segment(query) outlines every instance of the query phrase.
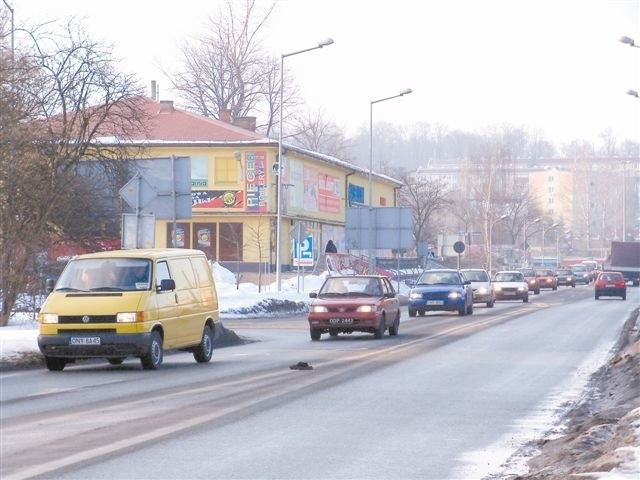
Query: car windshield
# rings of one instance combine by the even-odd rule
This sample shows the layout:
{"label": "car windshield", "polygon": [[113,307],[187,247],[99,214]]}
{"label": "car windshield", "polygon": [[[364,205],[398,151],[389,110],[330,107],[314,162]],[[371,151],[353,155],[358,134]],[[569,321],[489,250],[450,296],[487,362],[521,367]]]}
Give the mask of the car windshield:
{"label": "car windshield", "polygon": [[61,275],[56,285],[56,290],[79,291],[124,291],[145,290],[149,289],[150,283],[151,262],[147,259],[137,258],[99,258],[95,259],[80,259],[70,261]]}
{"label": "car windshield", "polygon": [[427,271],[422,273],[418,279],[417,284],[427,285],[452,284],[461,284],[460,275],[456,272],[433,272]]}
{"label": "car windshield", "polygon": [[572,273],[571,270],[558,270],[558,274],[561,275],[570,275]]}
{"label": "car windshield", "polygon": [[348,277],[328,277],[318,293],[319,296],[381,296],[383,292],[382,282],[380,278],[372,277],[366,277],[352,276]]}
{"label": "car windshield", "polygon": [[510,272],[498,272],[495,276],[495,281],[502,282],[520,282],[524,281],[522,273]]}
{"label": "car windshield", "polygon": [[463,271],[463,274],[466,279],[473,282],[489,282],[489,278],[487,272],[486,272],[482,270],[477,270],[479,271]]}

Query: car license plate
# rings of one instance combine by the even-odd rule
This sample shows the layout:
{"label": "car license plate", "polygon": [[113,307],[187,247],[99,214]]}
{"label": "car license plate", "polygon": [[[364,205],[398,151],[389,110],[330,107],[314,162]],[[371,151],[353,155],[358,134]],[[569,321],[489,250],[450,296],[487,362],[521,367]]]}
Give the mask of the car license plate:
{"label": "car license plate", "polygon": [[444,301],[442,300],[429,300],[425,303],[428,305],[444,305]]}
{"label": "car license plate", "polygon": [[69,341],[70,346],[71,345],[100,345],[101,341],[100,337],[71,337]]}
{"label": "car license plate", "polygon": [[354,320],[353,318],[330,318],[329,321],[330,324],[352,324]]}
{"label": "car license plate", "polygon": [[507,295],[514,295],[517,293],[509,291],[505,291],[504,294]]}
{"label": "car license plate", "polygon": [[613,284],[608,284],[604,286],[607,288],[612,288],[616,286]]}

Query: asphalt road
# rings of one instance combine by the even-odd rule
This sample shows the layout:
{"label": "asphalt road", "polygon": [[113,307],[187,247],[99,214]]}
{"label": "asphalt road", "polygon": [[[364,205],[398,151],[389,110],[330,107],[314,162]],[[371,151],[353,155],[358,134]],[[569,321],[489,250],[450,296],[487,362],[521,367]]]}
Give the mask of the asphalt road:
{"label": "asphalt road", "polygon": [[[551,428],[566,407],[578,401],[589,374],[604,362],[629,313],[638,303],[638,290],[633,288],[626,302],[615,299],[594,300],[590,286],[532,295],[529,303],[501,302],[491,309],[478,305],[471,317],[442,312],[410,319],[404,310],[399,335],[378,340],[367,334],[346,335],[311,343],[305,317],[276,320],[244,319],[224,322],[226,327],[255,342],[217,350],[211,364],[197,365],[189,353],[168,354],[160,371],[143,371],[137,358],[116,367],[102,361],[67,367],[62,373],[39,370],[9,372],[0,375],[0,419],[2,423],[0,475],[3,480],[24,478],[97,479],[252,479],[256,478],[311,479],[371,479],[402,478],[439,479],[480,478],[497,472],[518,473],[520,456],[513,456],[520,446]],[[309,362],[313,370],[291,370],[289,366],[300,361]]]}

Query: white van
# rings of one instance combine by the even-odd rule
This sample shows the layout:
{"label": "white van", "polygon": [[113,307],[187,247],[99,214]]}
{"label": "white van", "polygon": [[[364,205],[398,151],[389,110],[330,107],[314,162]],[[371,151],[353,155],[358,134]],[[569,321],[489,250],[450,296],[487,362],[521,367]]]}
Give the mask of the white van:
{"label": "white van", "polygon": [[39,314],[39,329],[38,344],[49,370],[60,371],[70,362],[85,358],[105,358],[113,365],[121,364],[127,356],[139,356],[143,369],[157,369],[162,363],[164,349],[178,349],[191,351],[198,363],[209,362],[212,356],[215,331],[220,328],[218,299],[212,274],[205,254],[199,250],[177,249],[145,249],[101,252],[77,256],[70,260],[46,300]]}

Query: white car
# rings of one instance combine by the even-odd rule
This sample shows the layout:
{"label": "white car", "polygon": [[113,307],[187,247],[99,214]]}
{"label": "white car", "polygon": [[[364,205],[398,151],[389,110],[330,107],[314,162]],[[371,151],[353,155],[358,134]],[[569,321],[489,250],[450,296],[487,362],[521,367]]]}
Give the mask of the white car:
{"label": "white car", "polygon": [[473,292],[473,303],[486,303],[486,307],[493,308],[495,300],[492,282],[490,276],[486,270],[470,268],[471,269],[462,269],[460,270],[465,279],[470,281]]}
{"label": "white car", "polygon": [[528,285],[521,271],[497,271],[493,278],[493,284],[495,300],[521,300],[526,304],[528,301]]}

